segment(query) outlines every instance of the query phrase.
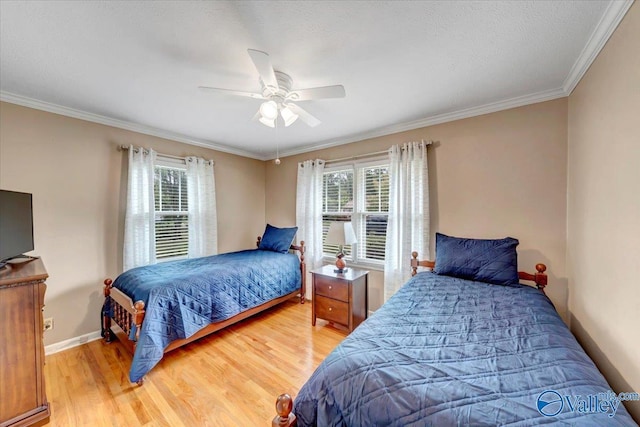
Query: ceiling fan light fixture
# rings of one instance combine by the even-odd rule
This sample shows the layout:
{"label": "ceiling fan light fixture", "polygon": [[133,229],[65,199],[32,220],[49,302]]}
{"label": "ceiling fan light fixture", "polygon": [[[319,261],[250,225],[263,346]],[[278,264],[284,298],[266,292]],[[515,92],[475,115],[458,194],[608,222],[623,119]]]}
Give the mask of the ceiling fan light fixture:
{"label": "ceiling fan light fixture", "polygon": [[298,118],[299,116],[291,111],[288,107],[285,106],[280,112],[281,116],[284,121],[285,127],[287,127],[294,123]]}
{"label": "ceiling fan light fixture", "polygon": [[261,117],[270,121],[274,121],[277,117],[278,113],[278,106],[275,101],[271,100],[261,103],[260,110]]}

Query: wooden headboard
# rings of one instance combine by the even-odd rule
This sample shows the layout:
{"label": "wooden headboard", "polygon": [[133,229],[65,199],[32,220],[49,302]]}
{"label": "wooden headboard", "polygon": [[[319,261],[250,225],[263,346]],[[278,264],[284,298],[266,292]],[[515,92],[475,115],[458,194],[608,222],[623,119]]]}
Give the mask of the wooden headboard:
{"label": "wooden headboard", "polygon": [[[521,280],[533,281],[538,289],[545,293],[544,289],[548,282],[548,277],[545,273],[547,268],[545,264],[539,263],[535,265],[536,273],[518,272],[519,278]],[[433,270],[435,267],[435,261],[431,260],[418,260],[418,252],[412,252],[411,267],[412,271],[411,275],[413,276],[417,274],[417,267],[424,267]]]}

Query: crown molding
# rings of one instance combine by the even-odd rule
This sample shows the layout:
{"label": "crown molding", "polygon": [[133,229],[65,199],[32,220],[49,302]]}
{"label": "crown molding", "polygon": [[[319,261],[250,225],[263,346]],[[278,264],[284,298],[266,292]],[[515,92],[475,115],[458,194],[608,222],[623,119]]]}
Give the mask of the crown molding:
{"label": "crown molding", "polygon": [[[281,151],[281,157],[288,156],[310,152],[333,147],[364,140],[393,134],[462,119],[469,118],[491,113],[551,100],[568,96],[562,88],[555,89],[522,96],[447,113],[440,114],[417,120],[388,126],[365,132],[351,135],[344,138],[338,138],[312,145],[306,146],[291,150]],[[269,160],[274,159],[271,156]]]}
{"label": "crown molding", "polygon": [[[595,59],[626,14],[635,0],[611,1],[564,82],[561,88],[540,92],[428,117],[423,119],[382,127],[374,130],[328,140],[290,150],[285,150],[280,153],[282,157],[306,153],[364,140],[486,114],[569,96]],[[207,140],[199,139],[157,128],[95,114],[6,92],[0,90],[0,101],[11,103],[66,116],[184,143],[227,153],[264,161],[273,160],[273,156],[237,149]]]}
{"label": "crown molding", "polygon": [[157,137],[227,153],[260,160],[266,160],[264,157],[251,152],[217,144],[211,141],[199,139],[157,128],[87,112],[19,95],[3,91],[0,91],[0,101],[6,102],[52,113],[87,121]]}
{"label": "crown molding", "polygon": [[582,78],[624,17],[635,0],[617,0],[609,3],[605,12],[593,31],[589,39],[561,87],[556,89],[523,96],[448,113],[441,114],[414,121],[381,128],[371,131],[352,135],[345,138],[338,138],[326,141],[321,143],[281,152],[282,157],[305,153],[368,139],[453,121],[522,106],[569,96]]}
{"label": "crown molding", "polygon": [[605,12],[595,28],[563,84],[563,89],[568,96],[570,95],[605,45],[635,0],[625,0],[623,1],[613,1],[609,3]]}

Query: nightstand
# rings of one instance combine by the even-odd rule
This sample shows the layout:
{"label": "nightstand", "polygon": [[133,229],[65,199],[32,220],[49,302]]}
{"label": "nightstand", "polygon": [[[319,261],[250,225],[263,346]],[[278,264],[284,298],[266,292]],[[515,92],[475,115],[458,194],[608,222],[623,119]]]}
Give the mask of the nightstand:
{"label": "nightstand", "polygon": [[327,265],[319,269],[312,271],[312,325],[315,326],[317,317],[347,327],[351,332],[368,317],[368,271],[349,267],[345,273],[340,274],[333,271],[337,268],[333,265]]}

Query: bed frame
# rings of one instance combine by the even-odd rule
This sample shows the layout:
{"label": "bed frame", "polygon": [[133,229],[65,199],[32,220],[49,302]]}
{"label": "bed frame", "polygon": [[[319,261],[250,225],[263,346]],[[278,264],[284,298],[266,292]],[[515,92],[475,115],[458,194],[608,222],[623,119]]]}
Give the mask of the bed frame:
{"label": "bed frame", "polygon": [[[276,400],[276,411],[277,415],[272,419],[272,427],[293,427],[297,426],[297,421],[295,416],[292,412],[293,406],[293,400],[291,396],[285,393],[278,396]],[[543,293],[549,277],[545,273],[547,268],[545,264],[540,263],[535,265],[536,273],[532,274],[524,272],[518,272],[519,278],[521,280],[533,281],[538,289]],[[435,266],[435,261],[429,260],[418,260],[418,252],[412,252],[411,267],[411,275],[416,276],[418,267],[424,267],[432,271]]]}
{"label": "bed frame", "polygon": [[[104,315],[103,320],[104,340],[108,343],[112,342],[115,335],[133,355],[145,315],[145,303],[140,300],[135,302],[128,296],[118,289],[113,287],[113,281],[108,277],[104,282],[104,298],[110,297],[112,316]],[[165,354],[173,350],[256,314],[283,302],[293,297],[300,297],[300,304],[305,303],[306,281],[306,267],[304,254],[305,250],[304,241],[300,241],[300,245],[291,245],[290,250],[299,251],[301,278],[301,284],[300,289],[287,294],[240,313],[226,320],[210,324],[199,331],[189,338],[176,340],[170,343],[164,351]],[[136,326],[135,341],[130,340],[131,324]],[[260,245],[261,238],[260,235],[257,239],[257,247]],[[140,386],[143,382],[144,378],[137,382]]]}

